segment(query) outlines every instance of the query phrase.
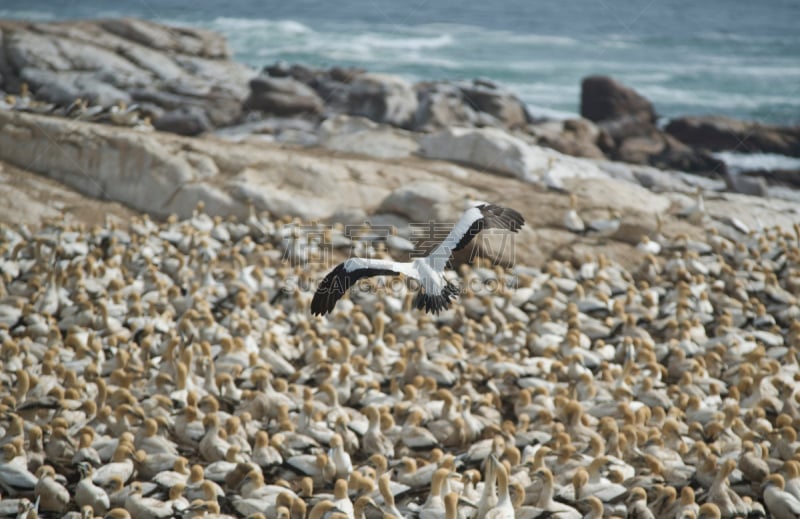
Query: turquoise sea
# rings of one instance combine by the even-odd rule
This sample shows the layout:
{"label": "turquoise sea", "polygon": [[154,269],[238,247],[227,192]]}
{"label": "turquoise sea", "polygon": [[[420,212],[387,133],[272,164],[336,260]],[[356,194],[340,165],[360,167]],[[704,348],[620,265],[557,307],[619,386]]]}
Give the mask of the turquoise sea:
{"label": "turquoise sea", "polygon": [[316,65],[356,65],[372,70],[399,74],[410,79],[430,79],[486,77],[504,85],[525,99],[534,114],[577,113],[579,105],[580,80],[590,74],[611,74],[651,99],[662,116],[712,113],[785,124],[800,124],[800,3],[796,0],[769,0],[760,3],[738,0],[563,0],[558,2],[461,0],[345,0],[336,2],[268,0],[193,1],[159,0],[0,0],[0,17],[48,20],[94,17],[137,16],[168,23],[207,27],[226,34],[237,59],[259,67],[280,60]]}

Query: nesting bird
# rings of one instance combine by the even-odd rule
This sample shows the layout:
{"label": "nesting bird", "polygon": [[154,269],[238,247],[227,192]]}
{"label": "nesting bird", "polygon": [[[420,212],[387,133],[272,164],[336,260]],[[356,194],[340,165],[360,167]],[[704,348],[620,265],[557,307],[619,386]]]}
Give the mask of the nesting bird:
{"label": "nesting bird", "polygon": [[[704,240],[658,236],[661,253],[646,245],[642,267],[628,270],[602,256],[505,269],[479,262],[446,272],[447,259],[485,226],[517,231],[524,221],[512,210],[484,204],[468,209],[439,252],[409,265],[428,268],[431,284],[416,295],[404,284],[359,297],[341,299],[344,291],[320,295],[310,283],[319,267],[284,250],[297,245],[302,222],[251,213],[244,222],[212,216],[200,204],[189,218],[156,222],[142,216],[123,226],[110,223],[87,229],[62,221],[45,222],[38,228],[0,225],[0,380],[8,390],[0,399],[0,514],[32,517],[41,514],[118,518],[199,517],[372,517],[380,508],[387,517],[604,517],[797,517],[800,489],[797,428],[800,423],[800,307],[800,244],[795,233],[775,228],[740,233],[736,243],[710,228]],[[467,287],[457,303],[443,293],[454,278]],[[349,279],[345,263],[328,276],[330,282]],[[326,319],[310,318],[308,309],[327,311]],[[308,224],[322,238],[331,229]]]}

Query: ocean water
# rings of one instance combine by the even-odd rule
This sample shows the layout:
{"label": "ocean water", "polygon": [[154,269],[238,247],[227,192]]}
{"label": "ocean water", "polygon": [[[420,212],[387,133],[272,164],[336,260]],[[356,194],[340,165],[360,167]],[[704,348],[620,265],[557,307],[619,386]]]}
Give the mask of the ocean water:
{"label": "ocean water", "polygon": [[279,60],[315,65],[353,65],[376,71],[399,74],[411,80],[489,78],[517,93],[536,114],[573,114],[579,111],[580,80],[591,73],[615,76],[652,100],[662,117],[711,113],[781,124],[800,124],[800,0],[770,0],[761,3],[739,0],[563,0],[559,2],[460,0],[342,0],[337,2],[268,0],[231,0],[225,3],[209,0],[0,0],[0,17],[51,20],[91,17],[138,16],[166,23],[199,26],[224,32],[237,58],[258,68]]}

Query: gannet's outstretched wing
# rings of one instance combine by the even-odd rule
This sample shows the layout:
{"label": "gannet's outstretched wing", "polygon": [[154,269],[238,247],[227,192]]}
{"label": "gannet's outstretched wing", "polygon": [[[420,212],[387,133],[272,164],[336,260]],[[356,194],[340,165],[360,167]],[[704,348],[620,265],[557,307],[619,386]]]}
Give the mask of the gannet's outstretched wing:
{"label": "gannet's outstretched wing", "polygon": [[433,250],[429,256],[429,263],[437,272],[442,272],[446,264],[453,252],[463,249],[474,237],[484,229],[504,229],[516,233],[524,224],[524,219],[520,213],[513,209],[489,203],[481,203],[466,210],[442,243]]}
{"label": "gannet's outstretched wing", "polygon": [[312,299],[311,306],[311,313],[315,315],[322,315],[332,311],[337,301],[360,279],[373,276],[405,274],[411,277],[417,277],[410,264],[378,259],[362,258],[350,258],[337,266],[321,281]]}

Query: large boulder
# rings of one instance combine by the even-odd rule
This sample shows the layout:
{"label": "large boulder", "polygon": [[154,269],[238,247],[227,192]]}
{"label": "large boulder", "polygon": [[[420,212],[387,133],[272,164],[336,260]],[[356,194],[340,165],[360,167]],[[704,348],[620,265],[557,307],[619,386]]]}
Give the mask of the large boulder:
{"label": "large boulder", "polygon": [[[2,43],[0,55],[0,74],[3,78],[3,88],[10,93],[22,92],[23,83],[27,83],[36,100],[56,104],[57,108],[68,106],[79,97],[93,105],[109,106],[118,103],[144,102],[150,105],[147,111],[154,119],[156,126],[167,128],[174,126],[175,110],[202,110],[204,119],[214,126],[224,126],[236,122],[240,116],[242,104],[248,93],[248,82],[254,73],[248,66],[231,60],[229,50],[222,35],[209,31],[186,27],[175,28],[149,21],[126,18],[67,22],[35,23],[0,20]],[[166,113],[172,119],[159,124],[158,117]]]}
{"label": "large boulder", "polygon": [[531,182],[536,182],[547,167],[548,160],[546,155],[533,152],[530,146],[522,140],[496,128],[450,128],[420,137],[421,153],[425,158],[449,160]]}
{"label": "large boulder", "polygon": [[577,118],[578,119],[556,120],[536,124],[528,125],[528,131],[535,137],[538,144],[552,148],[567,155],[590,158],[605,158],[601,146],[605,148],[609,147],[607,133],[603,131],[596,125],[587,119]]}
{"label": "large boulder", "polygon": [[714,151],[722,151],[735,150],[739,152],[748,152],[775,153],[792,156],[800,156],[800,127],[783,127],[763,124],[756,122],[739,120],[727,117],[714,115],[692,116],[672,119],[666,127],[665,131],[688,146]]}
{"label": "large boulder", "polygon": [[417,108],[417,97],[413,88],[409,83],[397,76],[385,74],[366,73],[357,76],[349,86],[347,101],[347,110],[349,114],[363,116],[380,123],[385,123],[404,128],[411,128]]}
{"label": "large boulder", "polygon": [[465,103],[475,110],[489,114],[509,128],[519,128],[524,126],[531,120],[524,103],[515,95],[486,80],[475,80],[467,84],[459,85]]}
{"label": "large boulder", "polygon": [[414,129],[426,131],[454,126],[495,126],[513,129],[523,127],[531,120],[524,103],[517,96],[486,80],[474,80],[470,82],[452,82],[446,81],[422,82],[415,84],[419,105],[414,123]]}
{"label": "large boulder", "polygon": [[[15,164],[29,167],[92,197],[107,200],[116,200],[134,208],[162,216],[168,215],[172,210],[171,204],[177,187],[190,184],[198,179],[197,172],[185,155],[176,153],[168,146],[142,132],[55,118],[39,117],[21,113],[0,111],[0,140],[1,158]],[[58,146],[47,146],[48,142],[57,142]],[[191,206],[186,208],[191,213]]]}
{"label": "large boulder", "polygon": [[264,72],[273,77],[287,77],[292,78],[312,88],[324,102],[327,111],[333,113],[348,113],[348,101],[351,83],[358,77],[365,73],[365,70],[354,67],[343,67],[335,66],[328,69],[315,68],[303,65],[294,64],[290,65],[280,62],[264,68]]}
{"label": "large boulder", "polygon": [[638,93],[607,76],[591,76],[583,79],[581,97],[581,115],[590,120],[595,121],[603,136],[595,141],[605,154],[612,159],[638,164],[645,164],[660,168],[718,175],[723,175],[726,171],[725,164],[705,151],[688,146],[655,126],[656,114],[652,104]]}
{"label": "large boulder", "polygon": [[641,121],[654,122],[656,118],[655,111],[651,102],[632,89],[607,76],[588,76],[582,81],[581,96],[581,116],[596,122],[617,119],[623,117],[634,117]]}
{"label": "large boulder", "polygon": [[474,126],[478,118],[476,112],[469,104],[464,102],[462,91],[455,85],[449,82],[421,82],[416,85],[418,100],[418,106],[413,127],[414,131],[430,131],[457,126]]}
{"label": "large boulder", "polygon": [[645,135],[660,131],[652,121],[644,120],[636,116],[624,116],[615,119],[598,122],[597,125],[608,137],[608,141],[602,149],[607,153],[612,150],[614,146],[629,138]]}
{"label": "large boulder", "polygon": [[200,107],[194,106],[183,106],[167,112],[157,119],[154,124],[155,128],[162,131],[168,131],[177,134],[191,136],[198,135],[210,130],[212,126],[206,114]]}
{"label": "large boulder", "polygon": [[727,171],[724,162],[701,150],[696,150],[684,144],[667,134],[652,127],[650,130],[627,138],[621,141],[611,154],[613,159],[638,164],[647,164],[662,169],[672,169],[682,171],[722,175]]}
{"label": "large boulder", "polygon": [[259,76],[250,80],[251,93],[244,105],[245,110],[259,110],[280,116],[287,116],[308,114],[317,115],[322,114],[325,108],[323,101],[312,88],[290,77],[279,77]]}
{"label": "large boulder", "polygon": [[447,160],[533,183],[543,182],[549,185],[551,181],[558,185],[563,178],[605,176],[596,166],[586,161],[579,161],[571,157],[566,157],[555,151],[530,144],[497,128],[450,128],[442,131],[426,135],[420,137],[421,155],[427,158]]}

